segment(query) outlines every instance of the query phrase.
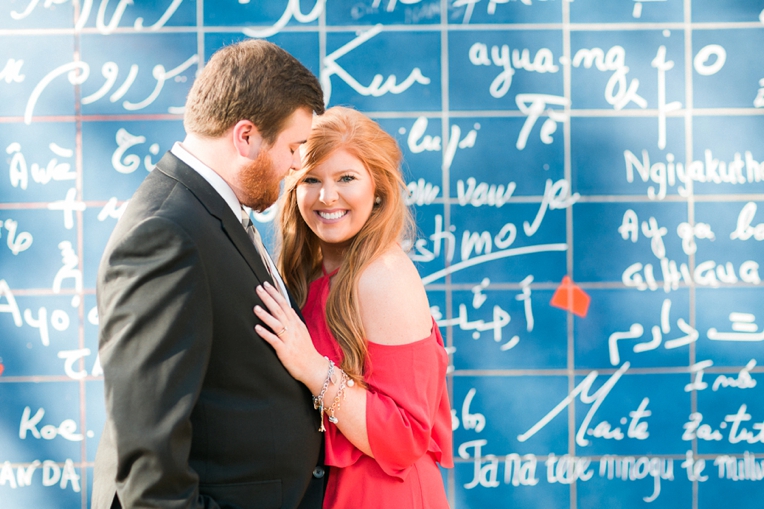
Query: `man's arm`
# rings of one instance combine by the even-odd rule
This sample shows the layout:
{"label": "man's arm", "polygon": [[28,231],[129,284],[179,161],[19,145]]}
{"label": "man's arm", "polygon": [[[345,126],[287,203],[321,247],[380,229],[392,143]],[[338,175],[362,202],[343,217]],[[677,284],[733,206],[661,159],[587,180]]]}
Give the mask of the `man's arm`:
{"label": "man's arm", "polygon": [[117,453],[117,492],[123,507],[218,507],[214,501],[199,498],[198,476],[188,464],[192,435],[190,415],[198,399],[208,363],[212,341],[212,319],[209,288],[196,245],[183,229],[168,219],[154,217],[137,224],[109,251],[101,266],[98,284],[98,304],[101,330],[99,352],[104,371],[107,411],[113,423]]}

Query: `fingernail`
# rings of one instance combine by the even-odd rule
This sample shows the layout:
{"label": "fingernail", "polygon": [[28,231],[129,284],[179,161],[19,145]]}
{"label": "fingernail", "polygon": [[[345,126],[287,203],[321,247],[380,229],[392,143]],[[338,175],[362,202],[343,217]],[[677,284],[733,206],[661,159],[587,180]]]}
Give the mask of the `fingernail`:
{"label": "fingernail", "polygon": [[264,284],[266,287],[270,288],[271,286],[271,284],[270,283],[266,281]]}
{"label": "fingernail", "polygon": [[254,309],[257,313],[258,312],[262,311],[262,308],[258,305],[256,305]]}
{"label": "fingernail", "polygon": [[259,285],[256,287],[256,291],[263,291],[263,289],[261,285]]}

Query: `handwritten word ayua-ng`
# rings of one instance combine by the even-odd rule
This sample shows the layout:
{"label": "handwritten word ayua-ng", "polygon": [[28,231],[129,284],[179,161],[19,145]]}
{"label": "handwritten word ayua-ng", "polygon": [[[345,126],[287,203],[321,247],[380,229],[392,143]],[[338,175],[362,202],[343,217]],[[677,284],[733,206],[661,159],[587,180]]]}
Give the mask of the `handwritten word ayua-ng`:
{"label": "handwritten word ayua-ng", "polygon": [[744,151],[745,161],[739,152],[735,152],[732,161],[721,161],[713,157],[713,152],[709,149],[704,150],[704,159],[692,161],[688,164],[676,161],[675,156],[671,153],[666,153],[665,162],[660,160],[651,164],[651,159],[648,151],[643,149],[641,153],[641,159],[630,150],[624,150],[624,156],[626,175],[626,181],[631,184],[635,182],[635,173],[644,184],[649,181],[658,186],[657,190],[652,185],[647,188],[647,196],[652,200],[661,200],[665,198],[670,188],[676,186],[676,192],[681,196],[689,196],[693,182],[718,185],[723,184],[743,185],[764,181],[764,163],[756,160],[751,151]]}
{"label": "handwritten word ayua-ng", "polygon": [[511,87],[515,70],[522,70],[527,72],[548,73],[557,73],[560,69],[555,63],[554,55],[551,49],[543,47],[536,51],[535,56],[531,60],[529,48],[512,50],[510,59],[510,47],[505,44],[501,46],[494,45],[489,48],[486,43],[476,42],[470,48],[468,52],[469,61],[474,66],[496,66],[503,70],[495,77],[489,87],[489,92],[492,97],[497,98],[504,97]]}
{"label": "handwritten word ayua-ng", "polygon": [[67,458],[63,464],[50,460],[41,461],[36,459],[30,463],[21,464],[17,463],[15,465],[8,461],[4,461],[0,470],[0,487],[8,486],[12,489],[22,488],[32,486],[35,478],[35,472],[39,469],[41,473],[41,481],[44,488],[58,485],[61,490],[69,488],[76,493],[81,492],[80,477],[77,473],[77,469],[71,459]]}

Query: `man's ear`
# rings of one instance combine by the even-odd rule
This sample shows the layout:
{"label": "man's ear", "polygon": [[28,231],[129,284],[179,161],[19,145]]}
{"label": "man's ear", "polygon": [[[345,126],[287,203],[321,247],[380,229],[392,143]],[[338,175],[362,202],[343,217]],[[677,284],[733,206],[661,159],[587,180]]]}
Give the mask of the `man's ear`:
{"label": "man's ear", "polygon": [[236,123],[232,129],[232,140],[237,153],[241,156],[250,159],[255,159],[259,153],[261,147],[263,143],[263,139],[257,127],[249,120],[241,120]]}

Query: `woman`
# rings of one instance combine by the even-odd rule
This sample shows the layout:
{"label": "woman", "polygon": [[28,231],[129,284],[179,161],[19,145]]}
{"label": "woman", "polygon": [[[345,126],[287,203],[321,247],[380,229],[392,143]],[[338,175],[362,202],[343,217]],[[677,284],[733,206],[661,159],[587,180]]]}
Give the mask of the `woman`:
{"label": "woman", "polygon": [[255,330],[273,346],[286,369],[314,393],[314,405],[321,414],[321,430],[326,432],[326,463],[331,467],[324,504],[325,508],[448,508],[439,466],[452,467],[451,419],[445,377],[448,358],[438,329],[430,314],[426,293],[416,269],[399,244],[414,226],[403,196],[404,185],[399,168],[402,155],[394,139],[366,116],[349,108],[335,107],[315,119],[312,132],[303,149],[303,168],[288,178],[280,209],[280,271],[302,309],[307,328],[274,287],[257,288],[268,309],[256,308],[255,313],[271,330],[258,325]]}

